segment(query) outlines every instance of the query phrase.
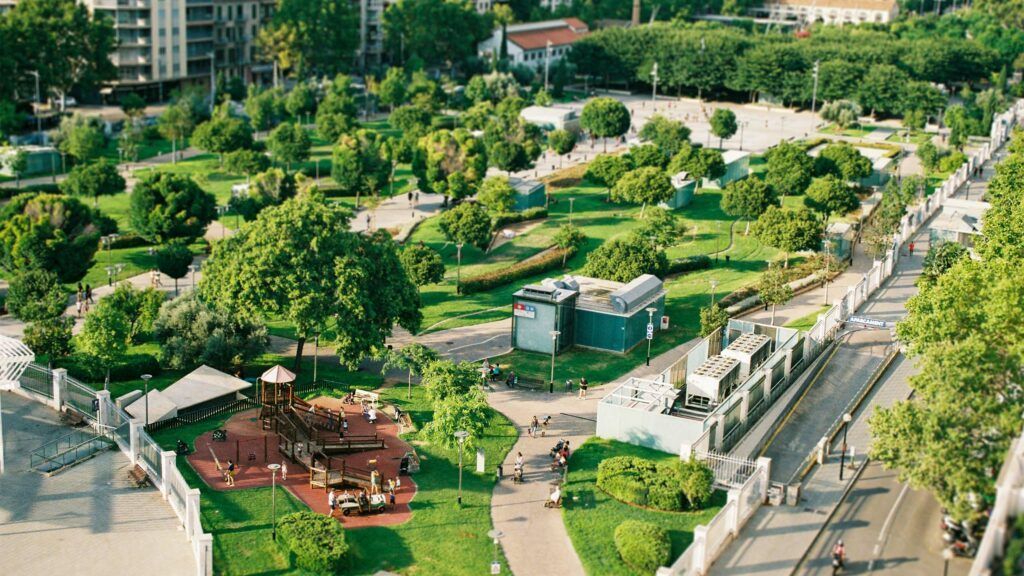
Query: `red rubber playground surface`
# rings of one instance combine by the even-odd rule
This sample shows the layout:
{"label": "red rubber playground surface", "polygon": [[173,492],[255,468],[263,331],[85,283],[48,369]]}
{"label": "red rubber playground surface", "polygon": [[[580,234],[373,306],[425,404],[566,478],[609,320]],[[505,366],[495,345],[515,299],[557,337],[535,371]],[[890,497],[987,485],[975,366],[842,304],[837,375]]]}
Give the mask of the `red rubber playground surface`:
{"label": "red rubber playground surface", "polygon": [[[287,479],[282,479],[280,471],[276,481],[316,512],[327,514],[329,509],[327,493],[321,488],[310,488],[308,471],[299,464],[284,459],[277,449],[278,443],[277,433],[261,430],[258,408],[233,415],[222,428],[227,431],[227,441],[214,443],[211,430],[195,440],[195,451],[187,460],[211,489],[222,491],[271,486],[271,472],[265,467],[269,463],[280,463],[287,467]],[[388,478],[397,478],[401,457],[412,448],[398,437],[399,427],[378,410],[378,423],[370,424],[362,417],[359,405],[343,405],[340,399],[320,397],[310,403],[336,410],[344,409],[349,423],[349,433],[354,435],[377,434],[383,438],[387,448],[334,457],[343,458],[350,466],[366,469],[368,460],[375,459],[385,484]],[[335,516],[348,528],[394,525],[407,521],[411,516],[409,504],[416,492],[416,485],[411,476],[401,476],[401,487],[396,494],[396,506],[389,505],[384,513],[343,517],[339,513]],[[225,483],[211,452],[211,448],[221,466],[226,469],[228,458],[236,463],[235,485],[231,487]]]}

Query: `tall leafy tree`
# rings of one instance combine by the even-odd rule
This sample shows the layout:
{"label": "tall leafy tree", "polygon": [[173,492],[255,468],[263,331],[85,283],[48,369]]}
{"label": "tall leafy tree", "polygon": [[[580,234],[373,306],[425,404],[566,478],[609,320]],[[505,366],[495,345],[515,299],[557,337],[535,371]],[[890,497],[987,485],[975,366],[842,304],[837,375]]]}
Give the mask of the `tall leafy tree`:
{"label": "tall leafy tree", "polygon": [[469,244],[485,250],[491,239],[491,218],[479,204],[468,202],[463,202],[442,214],[440,221],[440,227],[446,238],[452,242]]}
{"label": "tall leafy tree", "polygon": [[668,268],[668,261],[665,253],[645,238],[633,235],[625,239],[614,239],[605,243],[587,255],[587,262],[583,269],[584,275],[620,282],[628,282],[643,274],[652,274],[663,278]]}
{"label": "tall leafy tree", "polygon": [[206,227],[216,216],[216,200],[212,195],[205,191],[189,177],[165,172],[156,172],[142,179],[134,188],[130,197],[129,220],[134,230],[141,236],[153,242],[164,242],[173,238],[193,239],[202,236]]}
{"label": "tall leafy tree", "polygon": [[253,148],[253,137],[252,130],[248,124],[239,118],[233,117],[226,113],[219,113],[213,118],[197,126],[192,135],[192,143],[197,147],[208,152],[216,154],[223,160],[223,155],[241,149]]}
{"label": "tall leafy tree", "polygon": [[594,158],[587,166],[586,175],[587,179],[610,188],[614,187],[623,176],[634,168],[631,159],[628,155],[614,155],[602,154]]}
{"label": "tall leafy tree", "polygon": [[799,145],[787,142],[783,142],[767,150],[766,156],[767,166],[765,177],[766,182],[775,189],[780,196],[803,194],[812,179],[814,162]]}
{"label": "tall leafy tree", "polygon": [[113,195],[124,191],[126,187],[126,182],[119,172],[117,165],[102,159],[101,161],[91,164],[78,165],[72,168],[66,179],[60,185],[61,190],[65,193],[73,196],[90,197],[94,199],[94,206],[98,204],[98,196],[103,195]]}
{"label": "tall leafy tree", "polygon": [[719,108],[715,110],[710,119],[711,133],[720,138],[719,147],[721,149],[723,140],[731,138],[738,131],[738,126],[735,113],[728,109],[723,108]]}
{"label": "tall leafy tree", "polygon": [[0,211],[0,268],[9,273],[32,269],[43,269],[55,272],[62,283],[75,282],[83,278],[93,262],[101,234],[113,231],[113,224],[74,198],[61,195],[28,193],[13,197]]}
{"label": "tall leafy tree", "polygon": [[648,205],[668,200],[674,194],[674,189],[668,176],[659,167],[642,167],[629,172],[622,176],[611,190],[611,197],[613,201]]}
{"label": "tall leafy tree", "polygon": [[[487,164],[486,150],[483,143],[463,128],[452,131],[438,130],[423,138],[420,143],[421,153],[414,158],[413,170],[423,191],[444,194],[454,200],[472,194],[485,176]],[[454,175],[459,175],[466,186],[453,186],[461,179],[451,180]]]}
{"label": "tall leafy tree", "polygon": [[178,295],[178,280],[185,277],[188,273],[192,264],[194,257],[191,251],[185,243],[180,241],[172,241],[162,248],[156,253],[156,265],[158,270],[162,273],[173,279],[174,283],[175,294]]}
{"label": "tall leafy tree", "polygon": [[659,114],[655,114],[649,118],[639,133],[640,139],[656,145],[668,159],[675,156],[689,140],[692,131],[681,122],[669,119]]}
{"label": "tall leafy tree", "polygon": [[245,310],[266,317],[286,318],[295,328],[298,339],[295,361],[297,370],[305,341],[331,322],[336,324],[336,348],[342,363],[353,367],[362,359],[380,349],[395,323],[415,332],[421,320],[418,291],[401,266],[395,244],[384,231],[364,236],[349,231],[350,212],[343,206],[327,202],[320,194],[310,191],[260,213],[253,226],[244,226],[236,235],[214,245],[213,252],[204,269],[200,292],[209,300],[230,310]]}
{"label": "tall leafy tree", "polygon": [[725,172],[726,167],[721,151],[708,148],[692,146],[686,143],[668,164],[669,173],[687,172],[689,177],[699,182],[703,179],[715,179],[721,177]]}
{"label": "tall leafy tree", "polygon": [[158,118],[158,129],[161,135],[170,140],[172,144],[172,162],[176,163],[180,143],[183,148],[184,139],[190,136],[196,125],[196,120],[193,116],[191,108],[185,102],[173,102]]}
{"label": "tall leafy tree", "polygon": [[400,258],[404,269],[411,280],[418,286],[441,282],[444,276],[445,268],[442,258],[438,252],[423,244],[414,243],[408,245],[401,251]]}
{"label": "tall leafy tree", "polygon": [[391,111],[394,111],[395,107],[403,104],[406,100],[407,92],[406,88],[408,81],[404,69],[400,67],[389,67],[383,79],[378,86],[377,95],[381,103],[387,105]]}
{"label": "tall leafy tree", "polygon": [[752,227],[752,231],[755,237],[763,243],[785,252],[785,266],[788,266],[789,255],[793,252],[804,250],[811,250],[817,248],[820,243],[823,230],[821,221],[811,210],[804,208],[796,210],[779,208],[771,205],[757,220]]}
{"label": "tall leafy tree", "polygon": [[332,176],[345,194],[355,195],[358,201],[360,195],[376,195],[385,185],[390,174],[390,163],[384,154],[383,141],[378,133],[367,130],[359,130],[353,134],[343,135],[338,141],[333,151]]}
{"label": "tall leafy tree", "polygon": [[349,70],[354,63],[359,35],[359,7],[345,0],[281,0],[277,5],[269,31],[261,35],[261,44],[266,54],[277,59],[283,68],[292,69],[298,77],[331,76]]}
{"label": "tall leafy tree", "polygon": [[506,177],[494,176],[484,180],[477,195],[477,200],[491,211],[495,213],[502,213],[511,211],[515,202],[514,197],[515,191]]}
{"label": "tall leafy tree", "polygon": [[841,180],[830,174],[820,178],[815,178],[807,189],[804,201],[806,206],[822,214],[826,221],[832,215],[843,215],[858,208],[860,203],[853,189]]}
{"label": "tall leafy tree", "polygon": [[35,322],[47,320],[61,316],[66,310],[69,299],[61,287],[57,275],[50,271],[39,269],[30,269],[18,273],[12,280],[9,287],[6,300],[6,305],[9,312],[21,320],[27,322]]}
{"label": "tall leafy tree", "polygon": [[848,183],[856,183],[870,175],[872,171],[872,162],[846,141],[827,144],[821,151],[815,162],[815,172],[819,175],[832,175]]}
{"label": "tall leafy tree", "polygon": [[475,55],[475,46],[490,34],[488,19],[477,13],[472,3],[455,0],[400,0],[384,12],[384,30],[389,53],[398,56],[402,64],[415,57],[427,67],[448,68],[460,65]]}
{"label": "tall leafy tree", "polygon": [[106,368],[105,388],[109,386],[111,365],[120,362],[126,354],[130,335],[130,321],[120,309],[105,300],[101,299],[94,310],[86,316],[82,331],[77,340],[77,347],[80,352],[101,362]]}
{"label": "tall leafy tree", "polygon": [[793,296],[793,291],[786,279],[784,272],[777,266],[770,266],[762,275],[758,283],[757,288],[760,299],[764,304],[771,306],[771,325],[774,325],[775,320],[776,306],[788,302]]}
{"label": "tall leafy tree", "polygon": [[272,131],[267,140],[267,147],[274,159],[285,164],[290,171],[291,164],[302,162],[309,158],[312,142],[308,132],[297,123],[283,123]]}
{"label": "tall leafy tree", "polygon": [[220,309],[202,301],[196,293],[190,293],[163,304],[153,324],[154,336],[161,346],[160,355],[161,364],[173,369],[187,370],[204,363],[223,370],[233,370],[264,352],[269,342],[267,330],[263,324],[248,314]]}
{"label": "tall leafy tree", "polygon": [[[589,101],[584,107],[580,119],[580,126],[594,136],[601,138],[613,138],[621,136],[627,132],[630,126],[630,115],[628,109],[618,100],[608,97],[600,97]],[[607,151],[607,141],[605,141],[605,151]]]}
{"label": "tall leafy tree", "polygon": [[357,109],[356,103],[351,91],[351,79],[347,76],[339,74],[333,80],[328,87],[326,93],[317,110],[316,117],[316,126],[319,136],[325,140],[335,142],[343,134],[347,132],[355,125]]}
{"label": "tall leafy tree", "polygon": [[418,105],[403,105],[392,111],[389,117],[389,121],[392,126],[403,131],[403,134],[413,138],[420,138],[429,132],[433,115],[430,110]]}
{"label": "tall leafy tree", "polygon": [[750,177],[731,182],[724,188],[720,206],[728,215],[747,220],[745,235],[749,234],[751,221],[758,219],[770,207],[780,205],[779,199],[774,189],[763,180],[756,177]]}
{"label": "tall leafy tree", "polygon": [[383,375],[392,370],[399,369],[407,371],[407,398],[411,398],[412,375],[423,375],[427,367],[439,359],[438,354],[431,349],[419,343],[412,343],[396,350],[389,347],[384,356],[381,371]]}
{"label": "tall leafy tree", "polygon": [[62,120],[56,137],[59,149],[81,163],[91,162],[100,156],[106,144],[106,138],[97,118],[88,118],[79,114],[75,114]]}

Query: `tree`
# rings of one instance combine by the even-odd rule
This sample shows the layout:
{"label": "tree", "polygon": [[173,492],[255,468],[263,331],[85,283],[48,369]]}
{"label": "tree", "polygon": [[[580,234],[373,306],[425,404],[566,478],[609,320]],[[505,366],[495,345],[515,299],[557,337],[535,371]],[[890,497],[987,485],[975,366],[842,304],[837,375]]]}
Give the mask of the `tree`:
{"label": "tree", "polygon": [[386,183],[390,174],[391,164],[384,156],[383,141],[378,133],[366,130],[359,130],[352,134],[347,134],[339,138],[332,154],[332,177],[339,186],[343,194],[356,196],[357,206],[361,195],[377,195]]}
{"label": "tree", "polygon": [[267,130],[279,123],[285,112],[285,102],[282,90],[273,88],[262,90],[255,85],[249,85],[248,94],[244,102],[244,110],[249,119],[252,129],[258,132]]}
{"label": "tree", "polygon": [[266,318],[282,318],[294,325],[298,341],[294,369],[299,370],[304,342],[333,321],[336,334],[336,350],[343,364],[354,368],[360,360],[381,348],[395,323],[412,332],[416,331],[421,320],[418,292],[401,265],[395,243],[385,231],[378,231],[370,235],[353,233],[349,229],[351,214],[344,206],[328,202],[314,189],[262,211],[251,226],[244,226],[233,236],[214,244],[211,257],[206,261],[200,291],[204,299],[233,313],[242,311]]}
{"label": "tree", "polygon": [[393,112],[395,107],[405,103],[407,94],[406,89],[408,81],[404,69],[400,67],[389,67],[384,78],[380,83],[378,87],[377,95],[381,103],[389,106],[389,110]]}
{"label": "tree", "polygon": [[845,129],[856,124],[862,112],[861,107],[853,101],[847,100],[834,100],[823,105],[820,112],[823,119],[834,123],[841,129]]}
{"label": "tree", "polygon": [[553,239],[554,245],[563,250],[562,266],[564,267],[570,251],[577,249],[585,243],[586,237],[584,233],[577,227],[571,224],[564,224],[559,229]]}
{"label": "tree", "polygon": [[253,147],[253,138],[252,131],[249,125],[240,119],[222,114],[219,114],[213,118],[198,125],[195,129],[192,136],[192,143],[202,150],[216,154],[222,159],[224,154],[241,149],[249,149]]}
{"label": "tree", "polygon": [[111,365],[115,364],[121,361],[126,353],[130,334],[130,323],[121,310],[109,303],[105,299],[101,299],[94,310],[86,316],[82,330],[77,339],[77,348],[83,354],[93,357],[106,366],[105,390],[109,385]]}
{"label": "tree", "polygon": [[689,177],[699,182],[703,179],[713,180],[722,176],[725,172],[725,164],[721,151],[700,147],[696,147],[685,144],[670,162],[668,168],[670,173],[687,172]]}
{"label": "tree", "polygon": [[424,136],[430,129],[433,114],[428,110],[422,107],[414,105],[405,105],[393,110],[389,116],[389,123],[410,137],[417,138]]}
{"label": "tree", "polygon": [[655,114],[650,118],[639,132],[639,136],[642,141],[649,142],[657,146],[668,159],[677,155],[684,145],[688,144],[691,133],[690,129],[680,122],[669,119],[661,115]]}
{"label": "tree", "polygon": [[752,227],[752,232],[758,240],[767,245],[783,251],[785,255],[785,266],[788,267],[789,253],[798,251],[815,249],[819,245],[822,233],[822,222],[811,210],[804,208],[793,210],[770,206],[757,220]]}
{"label": "tree", "polygon": [[915,153],[921,161],[922,165],[929,171],[933,171],[937,168],[941,154],[937,146],[930,140],[929,140],[919,145]]}
{"label": "tree", "polygon": [[804,202],[807,207],[822,214],[826,222],[832,214],[844,215],[860,207],[860,202],[852,188],[831,174],[820,178],[815,178],[807,189]]}
{"label": "tree", "polygon": [[137,122],[144,113],[146,105],[145,100],[136,93],[130,92],[120,96],[120,102],[121,108],[124,113],[133,124]]}
{"label": "tree", "polygon": [[43,355],[47,357],[47,365],[51,367],[54,360],[68,355],[73,351],[72,340],[72,332],[75,322],[72,317],[62,315],[29,323],[24,329],[23,342],[37,355]]}
{"label": "tree", "polygon": [[477,364],[469,362],[462,362],[456,363],[450,360],[439,359],[428,363],[422,368],[422,382],[431,401],[435,406],[439,403],[451,398],[463,397],[480,384],[481,380],[481,373]]}
{"label": "tree", "polygon": [[587,255],[587,262],[583,269],[584,275],[620,282],[629,282],[641,275],[648,274],[663,277],[668,268],[668,261],[665,253],[643,238],[632,236],[626,239],[614,239],[605,243]]}
{"label": "tree", "polygon": [[410,279],[418,286],[423,286],[428,284],[437,283],[444,279],[445,268],[442,258],[438,252],[423,244],[408,244],[401,252],[400,259],[403,267]]}
{"label": "tree", "polygon": [[128,325],[128,343],[137,342],[140,335],[151,331],[159,310],[165,299],[164,294],[151,287],[143,290],[137,289],[129,283],[119,283],[113,292],[103,298],[104,305],[110,306],[123,316]]}
{"label": "tree", "polygon": [[14,148],[7,151],[2,159],[3,163],[7,168],[15,177],[15,187],[21,187],[20,179],[23,173],[27,170],[28,164],[28,154],[23,148]]}
{"label": "tree", "polygon": [[776,306],[788,302],[793,296],[793,291],[786,279],[785,275],[782,269],[777,266],[769,266],[768,270],[764,272],[759,280],[757,288],[760,299],[764,304],[771,306],[771,325],[774,325]]}
{"label": "tree", "polygon": [[483,101],[473,105],[460,115],[459,120],[462,126],[469,130],[484,130],[487,126],[494,114],[494,105],[489,101]]}
{"label": "tree", "polygon": [[24,322],[37,322],[52,319],[63,315],[68,305],[68,298],[61,287],[57,275],[52,272],[41,269],[29,269],[19,273],[11,280],[6,299],[6,305],[9,312]]}
{"label": "tree", "polygon": [[495,71],[488,74],[472,76],[466,86],[465,96],[474,103],[488,101],[492,103],[497,103],[509,97],[519,96],[520,86],[511,73]]}
{"label": "tree", "polygon": [[438,354],[431,349],[419,343],[413,342],[397,350],[393,350],[389,347],[384,356],[381,371],[382,375],[394,369],[407,370],[407,398],[411,398],[412,375],[422,375],[427,366],[439,359]]}
{"label": "tree", "polygon": [[72,196],[92,197],[94,201],[94,206],[98,205],[98,196],[103,195],[111,195],[123,192],[126,188],[126,182],[119,172],[117,165],[105,160],[91,164],[80,164],[72,168],[67,177],[60,185],[61,191]]}
{"label": "tree", "polygon": [[491,222],[490,217],[487,213],[479,204],[468,202],[463,202],[442,214],[440,218],[440,227],[445,236],[449,241],[459,243],[466,243],[485,250],[491,239]]}
{"label": "tree", "polygon": [[267,170],[270,166],[270,159],[263,153],[255,150],[243,149],[227,153],[224,158],[224,167],[228,172],[236,174],[244,174],[248,180],[254,175]]}
{"label": "tree", "polygon": [[155,172],[143,178],[135,187],[130,197],[129,220],[133,229],[141,236],[152,242],[164,242],[172,238],[194,239],[202,236],[207,226],[216,216],[216,200],[212,195],[206,192],[187,176],[163,172]]}
{"label": "tree", "polygon": [[722,140],[731,138],[738,131],[738,126],[734,112],[728,109],[720,108],[715,110],[710,119],[710,125],[712,134],[720,138],[719,148],[722,148]]}
{"label": "tree", "polygon": [[861,82],[858,97],[859,103],[866,109],[870,109],[873,117],[876,113],[890,114],[900,111],[902,93],[904,86],[911,80],[906,72],[890,64],[877,64],[870,67]]}
{"label": "tree", "polygon": [[105,222],[105,218],[73,198],[60,195],[28,193],[16,196],[0,209],[0,268],[11,274],[30,269],[43,269],[55,272],[62,283],[77,282],[83,278],[93,263],[93,257],[97,250],[100,235],[115,230],[112,222]]}
{"label": "tree", "polygon": [[205,303],[193,292],[164,303],[159,309],[153,325],[154,336],[160,345],[160,363],[175,370],[188,370],[201,364],[209,365],[222,370],[236,370],[244,364],[263,353],[269,344],[268,332],[263,324],[245,314],[228,312]]}
{"label": "tree", "polygon": [[668,200],[674,193],[674,189],[668,176],[659,167],[643,167],[631,171],[622,176],[611,190],[611,197],[613,201],[640,204],[656,203]]}
{"label": "tree", "polygon": [[515,204],[514,196],[516,192],[507,178],[498,176],[486,178],[481,185],[477,194],[477,200],[489,210],[494,213],[503,213],[511,211]]}
{"label": "tree", "polygon": [[671,210],[653,209],[644,214],[640,226],[636,229],[635,234],[651,243],[658,248],[664,249],[679,244],[686,231],[686,225]]}
{"label": "tree", "polygon": [[574,148],[576,144],[576,138],[575,134],[569,131],[561,129],[557,129],[548,133],[548,141],[549,149],[559,155],[564,155],[570,153]]}
{"label": "tree", "polygon": [[160,134],[172,142],[172,162],[176,163],[178,152],[178,143],[191,135],[196,123],[196,119],[193,115],[191,108],[186,100],[180,100],[169,105],[158,118],[158,128]]}
{"label": "tree", "polygon": [[870,175],[872,171],[872,162],[864,156],[853,146],[845,142],[837,142],[826,145],[821,151],[815,162],[815,172],[819,175],[833,175],[848,183],[856,183]]}
{"label": "tree", "polygon": [[185,277],[188,273],[194,257],[191,251],[185,243],[178,241],[172,241],[156,253],[156,265],[159,271],[174,280],[175,295],[178,295],[178,280]]}
{"label": "tree", "polygon": [[524,170],[530,167],[532,163],[528,157],[523,146],[516,142],[501,141],[494,144],[488,151],[488,157],[492,166],[509,173]]}
{"label": "tree", "polygon": [[928,284],[934,284],[947,271],[964,258],[969,257],[969,251],[959,243],[953,242],[932,243],[923,259],[921,282]]}
{"label": "tree", "polygon": [[763,180],[752,176],[731,182],[724,188],[721,203],[721,208],[727,215],[747,220],[745,235],[749,234],[751,221],[758,219],[769,207],[780,205],[779,199],[774,189]]}
{"label": "tree", "polygon": [[944,115],[944,123],[949,129],[949,145],[957,150],[961,150],[966,142],[969,134],[969,122],[968,114],[964,106],[959,104],[955,104],[947,108]]}
{"label": "tree", "polygon": [[271,168],[255,176],[244,194],[233,196],[229,202],[231,210],[242,216],[245,221],[253,221],[260,212],[267,207],[277,205],[297,194],[297,186],[295,177],[277,168]]}
{"label": "tree", "polygon": [[285,123],[280,125],[271,132],[267,140],[267,147],[273,157],[280,162],[284,162],[289,170],[292,163],[302,162],[309,158],[312,142],[306,130],[296,123]]}
{"label": "tree", "polygon": [[327,87],[326,93],[317,110],[315,119],[317,132],[321,138],[330,142],[335,142],[343,134],[349,132],[356,122],[357,105],[351,93],[351,79],[347,76],[339,74]]}
{"label": "tree", "polygon": [[281,68],[293,71],[298,78],[332,76],[346,70],[351,64],[358,48],[359,28],[359,8],[344,0],[282,0],[275,8],[271,25],[265,33],[261,31],[260,42],[265,54],[278,61]]}
{"label": "tree", "polygon": [[[599,97],[589,101],[584,107],[580,119],[580,126],[595,137],[604,138],[618,137],[626,133],[630,126],[630,115],[628,109],[616,99],[608,97]],[[604,144],[607,153],[607,140]]]}
{"label": "tree", "polygon": [[803,194],[812,179],[814,161],[804,150],[801,146],[787,142],[783,142],[767,150],[766,156],[767,168],[765,176],[766,181],[780,196]]}
{"label": "tree", "polygon": [[284,102],[285,109],[299,125],[303,125],[302,119],[303,115],[309,114],[315,111],[317,106],[316,95],[313,87],[304,82],[300,82],[289,92]]}
{"label": "tree", "polygon": [[703,338],[709,336],[717,330],[724,327],[728,324],[729,316],[725,309],[721,308],[716,302],[709,306],[701,308],[699,313],[700,327],[699,335]]}
{"label": "tree", "polygon": [[387,9],[384,14],[384,34],[388,52],[393,55],[398,55],[402,64],[419,60],[424,68],[439,68],[448,69],[461,65],[476,55],[476,45],[491,34],[490,22],[484,15],[478,14],[472,5],[451,0],[440,1],[432,0],[402,0]]}
{"label": "tree", "polygon": [[469,433],[463,444],[469,449],[473,449],[484,435],[486,424],[490,410],[485,393],[479,388],[473,388],[461,395],[448,397],[441,401],[435,402],[433,418],[424,428],[424,433],[433,443],[450,449],[454,447],[458,442],[455,436],[455,431],[464,431]]}
{"label": "tree", "polygon": [[634,168],[632,164],[631,159],[627,156],[618,156],[604,154],[596,156],[588,165],[585,177],[598,184],[601,184],[609,188],[613,188],[623,176]]}
{"label": "tree", "polygon": [[62,119],[58,137],[58,146],[61,151],[71,156],[80,163],[87,163],[93,161],[101,155],[106,143],[106,138],[101,127],[95,119],[89,119],[76,113],[73,117]]}
{"label": "tree", "polygon": [[668,163],[669,158],[665,156],[659,147],[653,144],[644,144],[632,147],[628,153],[629,157],[636,168],[647,167],[655,167],[660,169],[664,169]]}
{"label": "tree", "polygon": [[[473,193],[486,174],[487,161],[486,150],[483,143],[466,130],[458,129],[453,131],[438,130],[420,140],[421,151],[414,159],[412,168],[422,191],[443,194],[452,199],[457,200]],[[458,175],[459,179],[451,180],[452,175]],[[465,185],[452,187],[452,183]]]}

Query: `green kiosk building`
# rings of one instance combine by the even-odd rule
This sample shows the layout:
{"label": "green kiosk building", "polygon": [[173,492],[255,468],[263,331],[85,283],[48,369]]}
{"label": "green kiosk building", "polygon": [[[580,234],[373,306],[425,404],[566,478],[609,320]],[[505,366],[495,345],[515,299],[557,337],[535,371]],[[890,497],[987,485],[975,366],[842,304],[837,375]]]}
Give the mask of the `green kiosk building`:
{"label": "green kiosk building", "polygon": [[652,323],[655,331],[668,325],[663,321],[665,293],[662,281],[653,275],[643,275],[626,284],[599,279],[577,276],[567,276],[560,280],[546,279],[539,284],[525,286],[513,295],[513,307],[512,346],[518,349],[550,354],[554,348],[556,353],[574,345],[624,354],[645,340],[648,322]]}

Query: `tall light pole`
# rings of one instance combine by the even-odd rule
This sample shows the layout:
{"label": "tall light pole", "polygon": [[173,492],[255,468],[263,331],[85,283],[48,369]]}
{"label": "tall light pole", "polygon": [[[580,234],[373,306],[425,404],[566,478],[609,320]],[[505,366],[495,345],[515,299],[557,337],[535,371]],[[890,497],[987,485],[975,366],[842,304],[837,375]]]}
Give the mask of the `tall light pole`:
{"label": "tall light pole", "polygon": [[555,356],[557,351],[557,346],[558,336],[562,333],[557,330],[551,330],[550,334],[552,338],[552,344],[551,363],[550,374],[549,393],[553,393],[554,385]]}
{"label": "tall light pole", "polygon": [[220,221],[225,215],[228,211],[229,207],[226,205],[217,205],[216,209],[218,213],[218,222],[222,229],[222,239],[226,238],[226,225]]}
{"label": "tall light pole", "polygon": [[458,461],[459,469],[459,477],[457,502],[460,507],[462,503],[462,483],[463,461],[463,454],[465,441],[469,435],[468,431],[460,430],[453,433],[458,442],[459,450],[459,457]]}
{"label": "tall light pole", "polygon": [[819,68],[820,60],[816,60],[813,67],[813,80],[812,103],[812,107],[811,111],[813,115],[816,110],[816,99],[818,87],[819,77]]}
{"label": "tall light pole", "polygon": [[948,576],[949,563],[953,559],[954,555],[953,550],[947,547],[948,548],[943,549],[942,556],[944,564],[943,576]]}
{"label": "tall light pole", "polygon": [[645,309],[649,315],[649,320],[646,329],[646,337],[648,344],[647,349],[646,366],[650,366],[651,350],[651,343],[653,339],[653,332],[654,328],[653,321],[653,314],[657,309],[653,307],[648,307]]}
{"label": "tall light pole", "polygon": [[843,436],[840,467],[839,474],[839,480],[843,481],[843,473],[845,466],[845,457],[847,449],[847,434],[850,422],[852,421],[852,416],[850,413],[846,413],[842,416],[843,424]]}
{"label": "tall light pole", "polygon": [[569,216],[569,222],[571,225],[572,221],[573,205],[575,198],[570,196],[569,201],[570,205]]}
{"label": "tall light pole", "polygon": [[824,304],[828,305],[828,293],[829,271],[829,251],[830,243],[827,236],[824,241],[824,263],[825,267],[824,274]]}
{"label": "tall light pole", "polygon": [[487,533],[488,537],[492,539],[494,544],[494,551],[491,569],[491,574],[499,574],[501,570],[500,563],[498,559],[498,551],[499,541],[503,538],[504,534],[501,530],[493,529]]}
{"label": "tall light pole", "polygon": [[37,132],[42,133],[41,124],[40,109],[41,105],[40,86],[40,76],[38,71],[29,71],[28,73],[35,77],[35,98],[36,104],[34,112],[35,112],[37,127]]}
{"label": "tall light pole", "polygon": [[277,463],[272,463],[267,466],[272,473],[272,539],[276,541],[276,473],[281,467],[281,465]]}
{"label": "tall light pole", "polygon": [[191,288],[194,292],[195,288],[195,275],[199,268],[199,265],[195,264],[189,265],[191,284]]}
{"label": "tall light pole", "polygon": [[461,254],[464,243],[460,242],[456,244],[457,252],[457,279],[456,292],[458,295],[461,291]]}
{"label": "tall light pole", "polygon": [[141,377],[144,383],[145,414],[144,425],[144,429],[148,427],[149,421],[148,398],[148,384],[153,375],[147,374],[142,374]]}
{"label": "tall light pole", "polygon": [[545,57],[544,80],[544,88],[545,92],[548,92],[549,82],[549,68],[551,52],[552,43],[549,39],[546,44],[545,51]]}
{"label": "tall light pole", "polygon": [[715,302],[716,289],[719,283],[716,279],[710,279],[711,293],[711,305],[713,306]]}
{"label": "tall light pole", "polygon": [[743,151],[743,136],[745,125],[748,123],[745,121],[741,121],[739,124],[740,129],[740,133],[739,150]]}
{"label": "tall light pole", "polygon": [[656,98],[657,84],[659,79],[658,72],[658,63],[654,61],[651,72],[652,82],[652,106],[656,103]]}

